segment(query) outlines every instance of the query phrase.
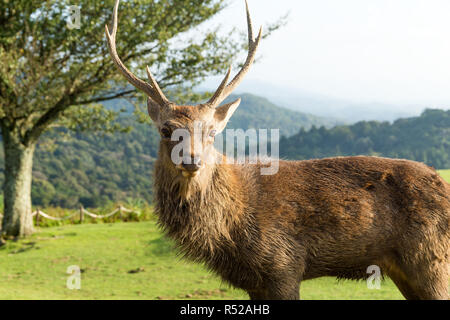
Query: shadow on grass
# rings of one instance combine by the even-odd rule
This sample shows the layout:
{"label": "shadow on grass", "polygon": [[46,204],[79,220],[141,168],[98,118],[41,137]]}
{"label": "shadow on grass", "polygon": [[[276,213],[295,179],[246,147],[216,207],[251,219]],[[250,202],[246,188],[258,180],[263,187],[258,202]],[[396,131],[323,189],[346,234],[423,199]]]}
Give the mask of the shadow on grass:
{"label": "shadow on grass", "polygon": [[159,238],[149,241],[148,244],[150,248],[150,253],[156,255],[160,256],[163,255],[171,255],[174,253],[175,247],[173,243],[169,240],[163,236],[159,237]]}
{"label": "shadow on grass", "polygon": [[26,242],[22,243],[22,246],[18,247],[11,247],[9,252],[7,253],[10,254],[17,254],[29,251],[35,249],[40,249],[40,247],[38,246],[36,246],[36,242]]}
{"label": "shadow on grass", "polygon": [[65,232],[67,233],[63,233],[62,236],[67,236],[72,237],[77,236],[77,233],[75,232]]}

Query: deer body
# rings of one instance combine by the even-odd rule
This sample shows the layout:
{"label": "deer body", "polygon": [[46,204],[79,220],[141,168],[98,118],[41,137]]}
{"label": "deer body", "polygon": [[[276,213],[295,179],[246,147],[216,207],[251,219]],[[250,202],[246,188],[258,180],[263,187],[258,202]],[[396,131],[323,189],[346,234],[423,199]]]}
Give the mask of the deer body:
{"label": "deer body", "polygon": [[163,162],[157,164],[155,174],[157,208],[160,224],[188,258],[204,263],[229,283],[248,292],[254,299],[295,299],[299,297],[299,285],[302,280],[325,276],[335,276],[348,279],[367,279],[367,267],[375,265],[392,278],[407,299],[448,298],[447,291],[450,233],[450,187],[431,169],[422,164],[405,160],[395,160],[372,157],[349,157],[295,162],[281,161],[279,173],[273,176],[261,176],[256,166],[222,165],[214,168],[206,184],[192,184],[191,196],[186,199],[180,191],[184,186],[174,183],[176,176],[171,177]]}
{"label": "deer body", "polygon": [[255,53],[262,36],[261,29],[255,40],[248,8],[247,15],[249,42],[249,52],[243,67],[230,82],[231,67],[210,101],[196,106],[180,106],[168,101],[147,67],[148,82],[143,81],[129,71],[118,56],[115,43],[117,31],[119,1],[116,0],[113,15],[112,32],[106,27],[108,45],[112,58],[118,69],[130,83],[147,94],[149,115],[161,134],[159,154],[155,167],[156,209],[160,225],[188,258],[205,264],[233,286],[246,290],[252,299],[298,299],[300,281],[323,276],[334,276],[351,279],[366,279],[368,267],[375,265],[391,277],[404,296],[409,299],[448,299],[448,288],[450,253],[450,186],[440,178],[434,170],[418,162],[371,157],[353,157],[303,161],[280,161],[278,173],[270,176],[260,175],[261,165],[229,165],[224,156],[216,151],[213,144],[215,136],[224,130],[228,121],[239,105],[239,100],[223,105],[219,105],[241,82],[254,60]]}

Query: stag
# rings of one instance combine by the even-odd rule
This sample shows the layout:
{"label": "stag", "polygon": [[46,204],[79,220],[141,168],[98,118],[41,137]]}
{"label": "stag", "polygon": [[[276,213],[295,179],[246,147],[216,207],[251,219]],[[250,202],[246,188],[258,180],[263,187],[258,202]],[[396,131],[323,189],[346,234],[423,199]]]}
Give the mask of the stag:
{"label": "stag", "polygon": [[[406,299],[448,299],[450,228],[450,186],[431,168],[421,163],[405,160],[360,156],[301,161],[280,161],[278,174],[260,175],[261,164],[233,164],[214,148],[214,138],[224,130],[228,121],[239,105],[240,100],[220,105],[241,82],[254,61],[256,51],[261,39],[261,28],[255,39],[247,3],[248,42],[248,56],[242,68],[230,82],[231,67],[210,101],[196,106],[181,106],[168,100],[147,66],[148,83],[132,74],[121,61],[116,50],[119,0],[117,0],[113,13],[112,31],[105,27],[110,54],[119,71],[130,83],[148,96],[148,113],[161,135],[158,158],[154,166],[156,211],[160,226],[187,258],[204,264],[232,286],[245,290],[251,299],[299,299],[300,281],[325,276],[352,279],[367,279],[367,267],[375,265],[392,279]],[[201,122],[201,148],[183,148],[183,159],[180,163],[172,160],[172,152],[179,141],[173,138],[174,132],[181,128],[193,135],[198,122]]]}

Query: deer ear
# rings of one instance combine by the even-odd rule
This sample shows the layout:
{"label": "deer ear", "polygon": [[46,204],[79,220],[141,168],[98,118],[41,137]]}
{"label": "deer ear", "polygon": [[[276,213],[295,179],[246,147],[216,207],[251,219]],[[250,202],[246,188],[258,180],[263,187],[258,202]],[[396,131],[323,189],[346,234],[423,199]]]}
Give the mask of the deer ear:
{"label": "deer ear", "polygon": [[157,123],[159,120],[160,106],[150,98],[148,98],[147,101],[148,112],[150,117],[153,121]]}
{"label": "deer ear", "polygon": [[218,133],[222,132],[225,128],[227,124],[227,123],[233,114],[240,104],[241,100],[240,98],[235,101],[221,106],[217,108],[216,109],[214,117],[215,117],[216,123],[216,129]]}

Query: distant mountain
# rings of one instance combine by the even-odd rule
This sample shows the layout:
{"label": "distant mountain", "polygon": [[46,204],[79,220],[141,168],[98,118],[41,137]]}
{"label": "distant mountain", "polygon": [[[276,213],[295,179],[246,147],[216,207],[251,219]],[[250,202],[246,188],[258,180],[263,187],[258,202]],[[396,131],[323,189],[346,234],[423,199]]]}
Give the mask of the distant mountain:
{"label": "distant mountain", "polygon": [[[251,80],[247,80],[241,85],[236,93],[243,92],[247,92],[265,97],[274,104],[283,106],[292,110],[322,117],[337,119],[348,124],[364,120],[389,121],[391,122],[399,118],[417,116],[425,109],[431,106],[418,104],[414,105],[396,105],[378,102],[365,102],[357,103],[340,99],[333,98],[323,95],[308,92],[298,89],[278,86],[261,81]],[[210,87],[207,83],[204,88]]]}
{"label": "distant mountain", "polygon": [[314,128],[309,131],[302,130],[297,134],[288,138],[280,139],[280,152],[282,157],[292,159],[302,159],[320,158],[336,156],[369,155],[375,155],[393,158],[402,158],[420,161],[439,169],[450,169],[450,111],[436,110],[429,109],[423,112],[419,117],[415,117],[397,120],[393,123],[372,121],[368,122],[364,121],[348,126],[338,126],[331,129],[319,128]]}

